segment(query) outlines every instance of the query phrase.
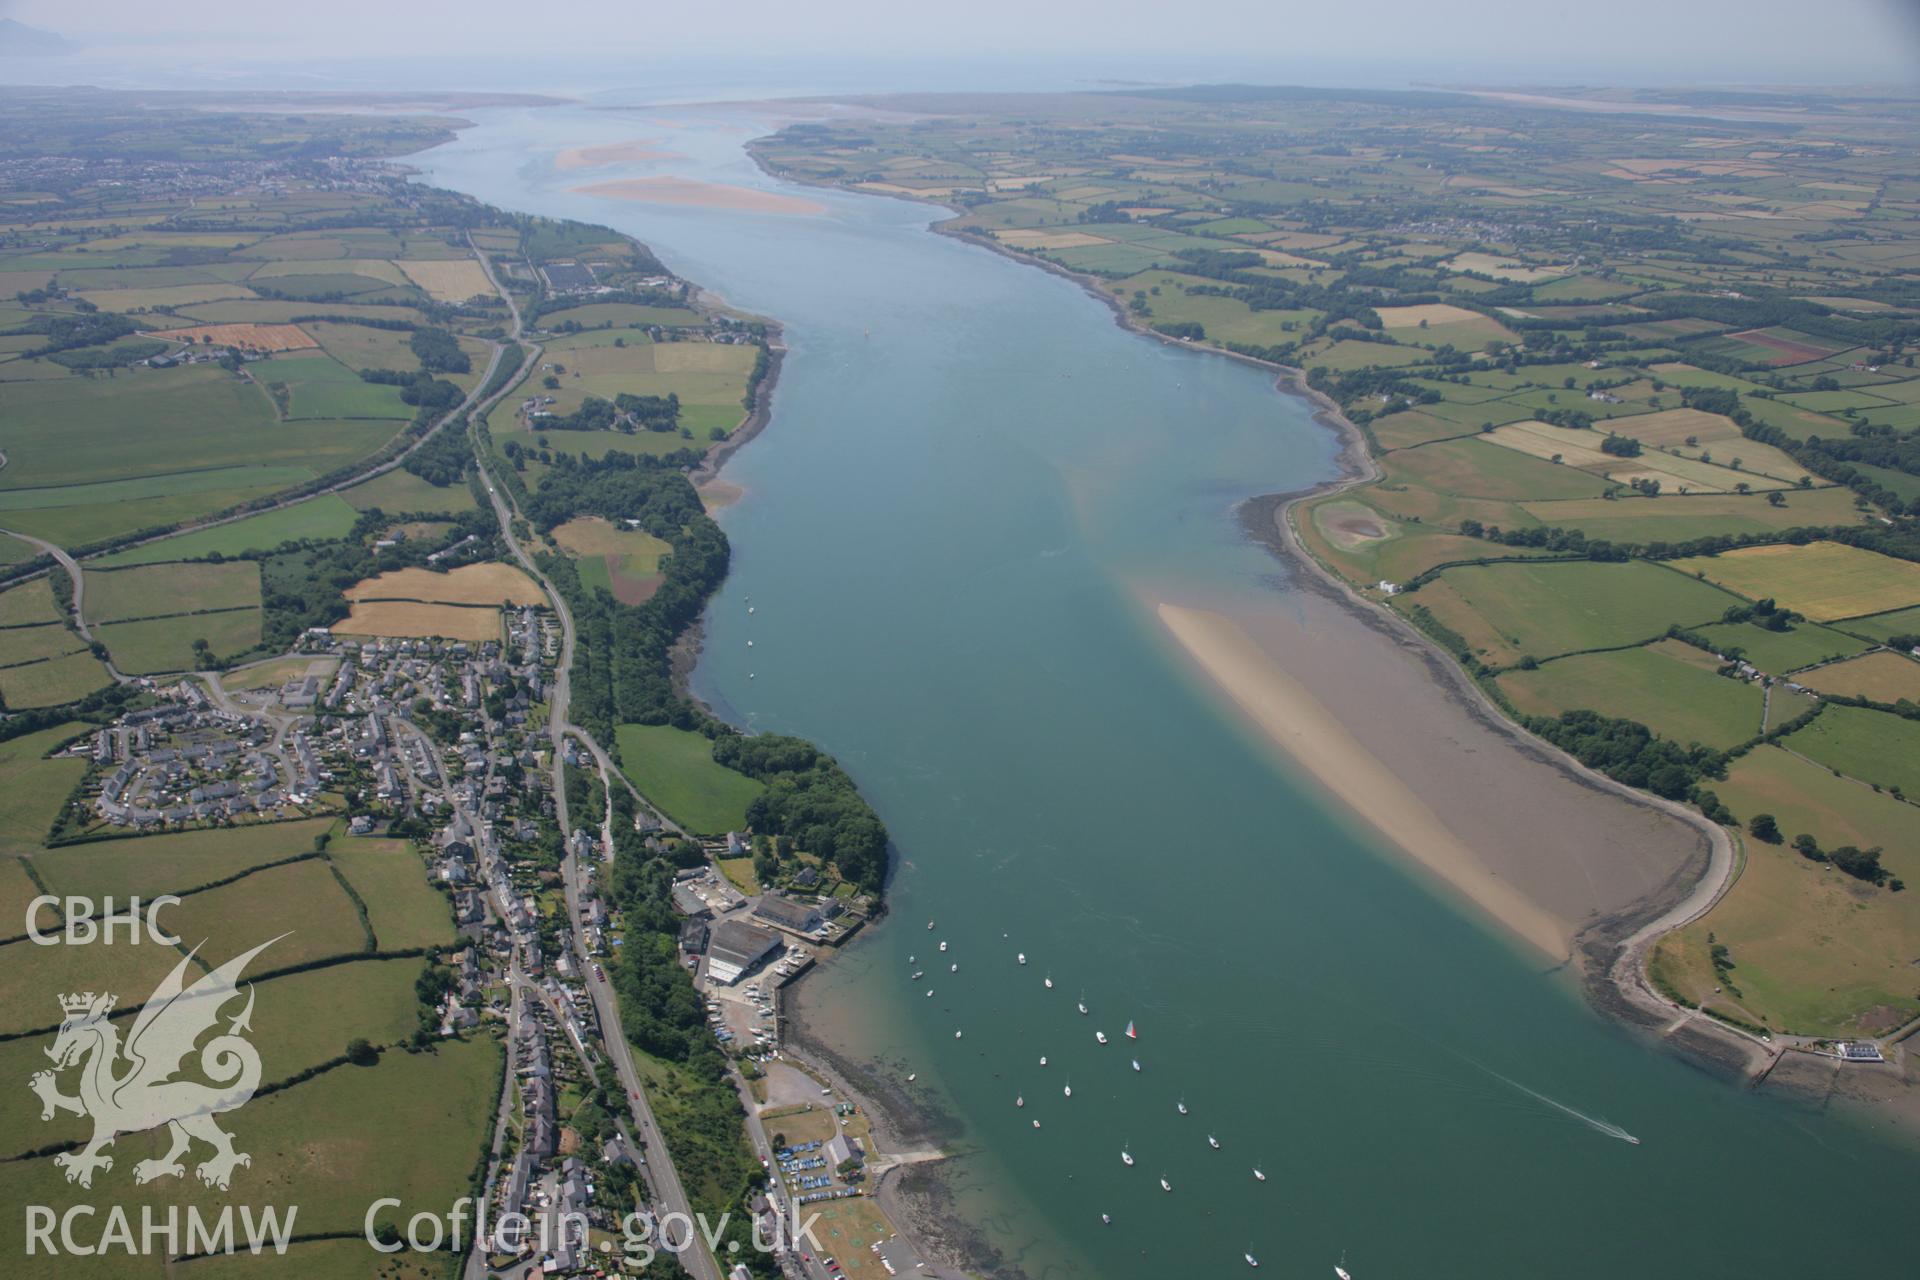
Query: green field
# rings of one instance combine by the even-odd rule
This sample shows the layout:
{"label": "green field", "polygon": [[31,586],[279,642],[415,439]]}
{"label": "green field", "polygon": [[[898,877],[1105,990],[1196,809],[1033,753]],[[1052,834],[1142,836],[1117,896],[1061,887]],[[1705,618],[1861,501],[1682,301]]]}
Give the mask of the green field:
{"label": "green field", "polygon": [[136,895],[149,898],[164,892],[183,892],[229,878],[245,870],[312,851],[315,838],[335,825],[330,817],[96,841],[43,852],[33,860],[41,877],[56,894],[100,897],[107,894]]}
{"label": "green field", "polygon": [[249,561],[146,566],[86,573],[85,613],[89,622],[160,617],[196,611],[260,606],[260,571],[257,563]]}
{"label": "green field", "polygon": [[1725,651],[1737,647],[1744,659],[1769,675],[1780,676],[1804,666],[1860,652],[1869,646],[1864,642],[1832,629],[1802,621],[1785,632],[1775,632],[1753,623],[1719,623],[1694,629]]}
{"label": "green field", "polygon": [[700,734],[667,726],[622,725],[617,726],[616,737],[622,768],[640,790],[680,824],[698,833],[717,834],[744,828],[746,805],[761,792],[761,784],[712,761],[710,741]]}
{"label": "green field", "polygon": [[76,633],[60,623],[46,623],[34,626],[0,628],[0,668],[61,656],[79,651],[86,646]]}
{"label": "green field", "polygon": [[[1774,748],[1763,746],[1733,762],[1726,780],[1713,783],[1715,792],[1743,824],[1759,813],[1773,814],[1784,839],[1779,846],[1748,839],[1746,866],[1726,897],[1699,921],[1661,943],[1656,967],[1694,997],[1753,1021],[1804,1034],[1840,1035],[1884,1032],[1920,1010],[1920,996],[1911,978],[1912,939],[1920,935],[1920,896],[1870,888],[1833,869],[1807,860],[1784,844],[1803,832],[1815,836],[1822,847],[1881,847],[1884,866],[1912,884],[1920,870],[1920,811]],[[1712,992],[1720,982],[1707,957],[1707,934],[1729,948],[1740,997]]]}
{"label": "green field", "polygon": [[1889,713],[1844,706],[1829,706],[1813,723],[1782,740],[1788,748],[1849,777],[1885,788],[1920,796],[1920,722],[1907,720]]}
{"label": "green field", "polygon": [[[52,822],[85,772],[85,761],[76,758],[42,759],[45,754],[90,726],[72,722],[0,742],[0,853],[12,855],[37,851]],[[18,910],[7,910],[13,905],[0,898],[0,939],[17,934],[22,917]]]}
{"label": "green field", "polygon": [[144,565],[202,557],[215,553],[230,557],[246,551],[272,550],[287,541],[336,539],[350,531],[359,513],[339,494],[325,494],[291,506],[117,552],[90,563],[105,568]]}
{"label": "green field", "polygon": [[89,653],[79,653],[0,670],[0,696],[9,710],[18,710],[56,706],[77,700],[112,683],[106,668]]}
{"label": "green field", "polygon": [[376,507],[389,515],[413,514],[457,514],[474,509],[474,500],[468,485],[458,483],[438,488],[403,468],[397,467],[345,491],[340,495],[355,509],[362,512]]}
{"label": "green field", "polygon": [[1839,487],[1787,493],[1782,507],[1771,506],[1762,494],[1664,494],[1658,497],[1627,496],[1614,499],[1586,499],[1524,502],[1522,507],[1546,526],[1583,530],[1590,538],[1641,545],[1662,541],[1679,543],[1703,537],[1772,532],[1803,526],[1841,526],[1866,523],[1871,518],[1854,508],[1852,492]]}
{"label": "green field", "polygon": [[375,418],[405,419],[415,412],[401,401],[399,387],[365,382],[353,371],[327,355],[282,356],[253,366],[254,377],[269,388],[284,388],[288,406],[285,416],[290,419]]}
{"label": "green field", "polygon": [[372,949],[356,908],[322,859],[310,859],[253,872],[230,884],[188,895],[166,915],[170,929],[189,947],[199,947],[209,956],[232,956],[272,938],[280,937],[256,962],[259,973],[271,972],[333,956],[355,954]]}
{"label": "green field", "polygon": [[357,838],[336,839],[328,848],[329,860],[365,902],[379,949],[388,950],[449,945],[454,941],[453,917],[447,899],[428,883],[426,865],[407,841]]}
{"label": "green field", "polygon": [[1847,631],[1866,636],[1878,641],[1885,641],[1896,635],[1920,635],[1920,606],[1887,613],[1847,620],[1844,625]]}
{"label": "green field", "polygon": [[61,616],[49,580],[45,575],[0,592],[0,628],[60,622]]}
{"label": "green field", "polygon": [[92,628],[96,639],[106,645],[116,667],[127,674],[140,675],[199,669],[204,664],[195,656],[194,641],[205,639],[216,661],[234,657],[261,644],[262,610],[256,607],[99,625]]}
{"label": "green field", "polygon": [[1528,654],[1541,658],[1582,650],[1625,645],[1658,637],[1672,624],[1697,625],[1717,617],[1736,601],[1721,591],[1644,561],[1619,564],[1576,561],[1542,564],[1520,563],[1455,567],[1413,593],[1396,598],[1403,603],[1424,605],[1494,663],[1511,663]]}
{"label": "green field", "polygon": [[[299,1204],[298,1233],[360,1237],[369,1199],[386,1194],[401,1200],[400,1221],[415,1212],[443,1213],[465,1191],[497,1099],[504,1051],[488,1036],[465,1040],[442,1041],[427,1053],[387,1052],[373,1068],[338,1067],[297,1086],[258,1098],[223,1124],[253,1163],[235,1175],[233,1195],[253,1204]],[[87,1192],[67,1184],[48,1158],[0,1164],[0,1193],[9,1203],[63,1206],[86,1200]],[[230,1199],[228,1193],[207,1187],[189,1176],[115,1188],[116,1197],[136,1223],[144,1205],[162,1206],[193,1204],[210,1213]],[[121,1136],[114,1149],[117,1170],[165,1151],[165,1130]],[[10,1214],[0,1229],[0,1248],[18,1256],[24,1251],[19,1218]],[[125,1273],[158,1280],[167,1273],[159,1259],[136,1259]],[[366,1266],[358,1275],[378,1275],[377,1266]]]}
{"label": "green field", "polygon": [[547,313],[540,318],[539,326],[549,330],[556,330],[567,324],[575,324],[588,329],[603,327],[690,326],[700,323],[700,315],[688,309],[675,307],[658,307],[627,303],[592,303]]}
{"label": "green field", "polygon": [[1618,486],[1588,473],[1485,443],[1476,438],[1442,441],[1396,452],[1383,459],[1384,485],[1415,484],[1444,494],[1511,501],[1592,498]]}
{"label": "green field", "polygon": [[1544,664],[1532,671],[1508,671],[1497,681],[1521,713],[1553,717],[1566,710],[1587,709],[1640,722],[1662,736],[1683,744],[1698,743],[1719,748],[1730,747],[1758,735],[1764,697],[1758,685],[1715,675],[1711,657],[1672,640],[1641,648],[1569,657]]}

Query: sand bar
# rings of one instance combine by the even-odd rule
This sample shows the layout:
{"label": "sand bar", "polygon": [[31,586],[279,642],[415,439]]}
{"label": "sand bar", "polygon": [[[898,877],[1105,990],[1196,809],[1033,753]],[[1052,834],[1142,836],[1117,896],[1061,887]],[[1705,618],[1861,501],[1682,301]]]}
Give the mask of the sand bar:
{"label": "sand bar", "polygon": [[667,176],[602,182],[571,188],[577,194],[661,204],[801,216],[825,213],[827,207],[819,201],[752,188]]}
{"label": "sand bar", "polygon": [[656,139],[635,139],[622,142],[569,148],[560,152],[555,159],[555,168],[565,171],[619,164],[684,158],[680,153],[660,148]]}
{"label": "sand bar", "polygon": [[1270,611],[1226,613],[1153,599],[1146,603],[1196,666],[1277,749],[1395,848],[1538,952],[1557,961],[1570,958],[1581,930],[1611,916],[1636,913],[1699,877],[1708,853],[1698,833],[1667,813],[1623,799],[1617,791],[1572,769],[1559,754],[1524,736],[1477,702],[1438,656],[1382,619],[1368,620],[1320,593],[1305,593]]}

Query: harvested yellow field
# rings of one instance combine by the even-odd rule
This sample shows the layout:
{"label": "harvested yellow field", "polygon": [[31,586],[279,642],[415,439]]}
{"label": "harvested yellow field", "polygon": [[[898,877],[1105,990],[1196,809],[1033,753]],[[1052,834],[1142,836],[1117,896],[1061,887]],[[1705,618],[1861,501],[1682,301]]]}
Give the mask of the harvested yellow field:
{"label": "harvested yellow field", "polygon": [[1628,435],[1650,446],[1659,447],[1683,445],[1690,437],[1703,445],[1721,440],[1739,440],[1743,437],[1738,427],[1726,416],[1688,408],[1676,408],[1610,421],[1608,427],[1624,435]]}
{"label": "harvested yellow field", "polygon": [[480,264],[471,258],[440,260],[400,260],[396,264],[412,282],[424,290],[437,301],[460,303],[476,296],[494,294],[493,288]]}
{"label": "harvested yellow field", "polygon": [[669,342],[651,346],[654,371],[660,373],[743,373],[752,367],[754,355],[753,348],[741,345],[693,342]]}
{"label": "harvested yellow field", "polygon": [[999,239],[1011,246],[1024,249],[1061,249],[1110,243],[1101,237],[1075,231],[1048,232],[1040,230],[1015,229],[997,232]]}
{"label": "harvested yellow field", "polygon": [[1375,308],[1386,329],[1415,328],[1424,323],[1430,326],[1478,321],[1485,319],[1481,314],[1455,305],[1440,303]]}
{"label": "harvested yellow field", "polygon": [[230,346],[245,350],[276,352],[316,348],[320,344],[296,324],[229,323],[154,331],[148,336],[198,345]]}
{"label": "harvested yellow field", "polygon": [[1920,703],[1920,662],[1904,654],[1882,650],[1818,668],[1794,677],[1797,683],[1824,693],[1862,697],[1885,703],[1896,703],[1904,699]]}
{"label": "harvested yellow field", "polygon": [[1604,431],[1556,427],[1533,420],[1506,425],[1475,438],[1516,450],[1540,459],[1553,460],[1622,483],[1644,480],[1657,480],[1665,491],[1690,493],[1729,493],[1742,482],[1756,491],[1786,487],[1786,481],[1751,471],[1736,472],[1712,462],[1649,451],[1631,459],[1603,452]]}
{"label": "harvested yellow field", "polygon": [[1672,562],[1681,572],[1694,573],[1751,599],[1768,598],[1815,621],[1828,621],[1900,609],[1920,602],[1920,565],[1835,542],[1819,541],[1800,546],[1787,544],[1754,547]]}
{"label": "harvested yellow field", "polygon": [[384,573],[351,586],[343,593],[349,601],[412,601],[456,605],[540,605],[547,602],[543,591],[533,579],[516,567],[500,563],[462,566],[444,574],[423,568],[408,568]]}
{"label": "harvested yellow field", "polygon": [[356,602],[348,617],[330,628],[335,634],[407,638],[437,638],[478,643],[502,639],[500,613],[496,609],[422,603],[409,601]]}
{"label": "harvested yellow field", "polygon": [[1556,278],[1568,273],[1572,268],[1565,266],[1533,267],[1519,261],[1477,252],[1464,252],[1442,264],[1455,272],[1472,272],[1498,279],[1529,283]]}

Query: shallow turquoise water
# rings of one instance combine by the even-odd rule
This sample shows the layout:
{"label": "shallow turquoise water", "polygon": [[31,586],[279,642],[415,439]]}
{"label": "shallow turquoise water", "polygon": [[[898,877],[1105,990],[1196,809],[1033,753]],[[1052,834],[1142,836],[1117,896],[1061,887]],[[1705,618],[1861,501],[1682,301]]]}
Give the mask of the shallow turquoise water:
{"label": "shallow turquoise water", "polygon": [[[681,273],[784,323],[790,348],[770,429],[727,466],[747,495],[723,514],[736,568],[711,613],[698,691],[744,725],[808,735],[839,755],[885,818],[901,849],[893,922],[844,957],[810,1000],[856,1053],[913,1072],[964,1125],[964,1204],[1030,1274],[1126,1277],[1239,1268],[1249,1247],[1267,1266],[1323,1275],[1344,1249],[1357,1276],[1785,1275],[1838,1261],[1896,1276],[1912,1269],[1892,1226],[1909,1216],[1913,1160],[1842,1123],[1727,1088],[1600,1021],[1568,985],[1428,892],[1273,762],[1196,682],[1136,604],[1140,585],[1208,602],[1290,590],[1270,556],[1243,541],[1230,510],[1244,496],[1307,485],[1331,473],[1334,442],[1257,370],[1130,336],[1074,285],[925,231],[929,210],[904,203],[815,191],[825,216],[779,217],[612,202],[569,193],[569,183],[654,172],[769,186],[739,151],[753,123],[741,115],[564,110],[475,112],[481,126],[420,160],[431,179],[507,207],[607,222],[644,239]],[[555,174],[550,158],[568,145],[654,137],[686,158],[627,169]],[[1631,1147],[1531,1097],[1494,1072],[1643,1137]]]}

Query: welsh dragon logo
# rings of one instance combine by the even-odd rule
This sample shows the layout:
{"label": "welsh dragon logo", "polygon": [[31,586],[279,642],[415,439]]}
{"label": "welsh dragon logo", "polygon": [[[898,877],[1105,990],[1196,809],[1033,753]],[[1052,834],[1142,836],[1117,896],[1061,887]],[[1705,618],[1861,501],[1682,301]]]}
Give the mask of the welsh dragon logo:
{"label": "welsh dragon logo", "polygon": [[[261,1081],[261,1064],[257,1051],[242,1034],[250,1029],[254,990],[248,985],[245,1007],[199,1049],[198,1068],[205,1081],[180,1078],[201,1038],[218,1027],[222,1008],[240,994],[235,983],[247,964],[277,938],[251,949],[187,986],[183,982],[194,955],[184,957],[135,1016],[122,1044],[120,1030],[109,1017],[117,997],[89,992],[59,997],[64,1017],[52,1046],[46,1050],[55,1068],[35,1073],[29,1085],[41,1100],[43,1122],[65,1112],[93,1119],[94,1133],[82,1149],[53,1157],[69,1181],[90,1188],[95,1171],[112,1169],[112,1157],[103,1152],[118,1136],[168,1126],[172,1145],[163,1157],[139,1161],[132,1170],[137,1184],[185,1174],[181,1161],[197,1138],[214,1149],[212,1156],[196,1167],[197,1176],[208,1185],[225,1191],[236,1168],[251,1164],[251,1156],[235,1150],[232,1138],[214,1123],[215,1116],[237,1109],[250,1099]],[[80,1071],[77,1096],[60,1094],[56,1075],[76,1066]]]}

